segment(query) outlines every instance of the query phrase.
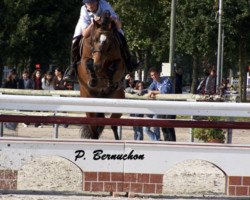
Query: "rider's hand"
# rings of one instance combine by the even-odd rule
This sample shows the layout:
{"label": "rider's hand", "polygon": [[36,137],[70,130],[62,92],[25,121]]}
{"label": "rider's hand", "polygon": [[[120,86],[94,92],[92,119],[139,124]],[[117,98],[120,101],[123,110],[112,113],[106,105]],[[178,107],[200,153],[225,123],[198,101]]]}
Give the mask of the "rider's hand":
{"label": "rider's hand", "polygon": [[152,98],[152,99],[156,98],[156,95],[154,91],[151,91],[147,94],[148,98]]}
{"label": "rider's hand", "polygon": [[97,21],[95,22],[100,23],[100,21],[101,17],[97,16],[94,16],[94,21]]}

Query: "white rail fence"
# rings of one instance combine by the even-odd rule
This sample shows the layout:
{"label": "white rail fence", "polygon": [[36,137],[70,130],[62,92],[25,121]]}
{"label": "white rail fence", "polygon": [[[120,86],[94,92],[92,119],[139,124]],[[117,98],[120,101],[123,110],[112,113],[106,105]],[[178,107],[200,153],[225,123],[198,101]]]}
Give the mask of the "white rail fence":
{"label": "white rail fence", "polygon": [[0,95],[0,109],[5,110],[49,111],[56,112],[75,112],[80,113],[84,112],[107,113],[121,113],[128,114],[132,113],[151,114],[187,115],[204,116],[213,116],[236,117],[250,117],[250,104],[246,103],[236,103],[228,102],[230,103],[220,102],[190,102],[168,101],[160,101],[150,100],[144,101],[120,99],[79,98],[69,97],[30,96],[16,95]]}
{"label": "white rail fence", "polygon": [[[46,96],[6,95],[0,95],[0,109],[2,110],[2,114],[7,111],[11,111],[15,110],[19,111],[43,111],[52,113],[55,117],[57,112],[80,113],[90,112],[103,113],[119,113],[128,114],[132,113],[151,114],[176,115],[199,116],[212,116],[235,117],[250,117],[250,104],[244,103],[207,102],[181,101],[161,101],[149,100],[145,101],[121,99],[109,99],[87,98],[64,97]],[[55,138],[58,138],[58,126],[55,126]],[[3,135],[2,131],[1,129],[1,135]]]}
{"label": "white rail fence", "polygon": [[[112,173],[124,176],[128,173],[132,173],[138,176],[142,174],[146,175],[163,177],[166,172],[178,163],[183,161],[196,159],[205,160],[218,166],[225,174],[227,178],[225,192],[226,195],[238,195],[249,196],[250,186],[241,185],[245,180],[249,180],[250,173],[249,168],[250,161],[249,156],[250,149],[249,145],[205,144],[175,143],[146,143],[144,147],[142,143],[133,141],[115,141],[103,143],[100,141],[82,141],[46,140],[42,139],[38,140],[30,139],[21,141],[16,138],[4,138],[0,140],[0,144],[5,160],[3,164],[4,169],[11,170],[17,173],[25,162],[29,161],[33,157],[51,154],[61,156],[70,160],[82,169],[85,173],[93,174],[93,172],[97,174]],[[245,103],[219,102],[169,101],[160,101],[150,100],[144,101],[134,100],[79,98],[72,97],[38,96],[10,95],[0,95],[0,115],[6,112],[15,110],[20,111],[41,111],[53,113],[66,112],[79,114],[87,112],[121,113],[126,114],[134,113],[151,114],[198,116],[246,117],[250,117],[250,104]],[[101,149],[110,154],[120,153],[121,154],[132,152],[145,154],[145,159],[138,164],[138,162],[125,161],[119,162],[111,160],[103,161],[94,161],[91,156],[94,150]],[[85,151],[86,159],[75,159],[75,154],[77,150],[81,150]],[[92,191],[91,188],[84,187],[84,191]],[[159,184],[164,185],[164,178]],[[234,184],[238,178],[240,183]],[[86,177],[85,182],[91,182]],[[239,192],[247,190],[244,194]],[[152,163],[158,163],[153,166]],[[157,193],[165,193],[161,191]]]}

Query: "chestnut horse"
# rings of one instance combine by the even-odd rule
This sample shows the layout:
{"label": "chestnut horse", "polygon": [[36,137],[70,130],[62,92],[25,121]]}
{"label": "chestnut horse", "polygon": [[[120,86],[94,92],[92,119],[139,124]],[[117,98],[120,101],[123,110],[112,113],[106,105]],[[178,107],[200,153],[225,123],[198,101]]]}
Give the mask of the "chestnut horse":
{"label": "chestnut horse", "polygon": [[[123,82],[125,74],[125,63],[120,50],[120,45],[119,41],[117,37],[117,32],[114,22],[111,20],[109,11],[105,11],[101,18],[100,23],[94,22],[91,32],[90,36],[83,39],[81,58],[81,62],[77,68],[78,75],[78,79],[80,86],[80,96],[86,98],[107,98],[124,99],[125,95],[123,87]],[[82,129],[82,138],[97,139],[99,138],[105,126],[96,126],[84,125]],[[86,117],[105,117],[103,113],[86,113]],[[111,126],[116,140],[120,139],[119,138],[117,130],[117,126]],[[111,114],[110,118],[120,118],[122,114]]]}

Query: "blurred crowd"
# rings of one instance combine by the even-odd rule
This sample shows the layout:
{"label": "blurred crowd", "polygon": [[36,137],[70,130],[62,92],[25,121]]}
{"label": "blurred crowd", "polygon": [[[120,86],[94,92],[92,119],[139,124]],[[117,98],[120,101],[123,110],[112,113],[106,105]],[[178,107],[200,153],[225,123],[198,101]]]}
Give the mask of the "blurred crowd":
{"label": "blurred crowd", "polygon": [[41,69],[37,69],[31,73],[27,70],[26,69],[22,71],[21,77],[18,77],[16,69],[12,69],[7,76],[6,81],[5,79],[2,87],[4,88],[19,89],[24,89],[45,90],[73,90],[74,88],[74,83],[72,82],[67,82],[63,80],[63,71],[61,68],[57,67],[54,71],[47,71],[46,73],[42,73]]}
{"label": "blurred crowd", "polygon": [[[74,83],[72,82],[67,82],[63,80],[63,71],[61,68],[57,67],[54,71],[47,71],[47,72],[43,74],[40,69],[36,69],[33,73],[31,73],[27,70],[26,69],[22,72],[21,77],[18,77],[16,69],[12,69],[8,74],[6,80],[4,80],[3,88],[16,89],[20,89],[41,90],[73,90],[74,88]],[[5,127],[11,130],[16,130],[18,123],[10,122],[4,124]],[[38,128],[40,128],[44,125],[40,123],[37,123],[33,125]],[[24,123],[23,126],[26,127],[31,124],[27,123]],[[61,125],[67,128],[68,124]]]}

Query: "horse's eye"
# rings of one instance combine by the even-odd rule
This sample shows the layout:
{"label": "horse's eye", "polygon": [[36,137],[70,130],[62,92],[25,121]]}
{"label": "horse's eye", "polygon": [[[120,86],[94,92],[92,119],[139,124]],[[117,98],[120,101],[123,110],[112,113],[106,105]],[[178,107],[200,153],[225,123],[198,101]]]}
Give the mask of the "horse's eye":
{"label": "horse's eye", "polygon": [[97,43],[99,42],[99,38],[97,37],[93,40]]}

